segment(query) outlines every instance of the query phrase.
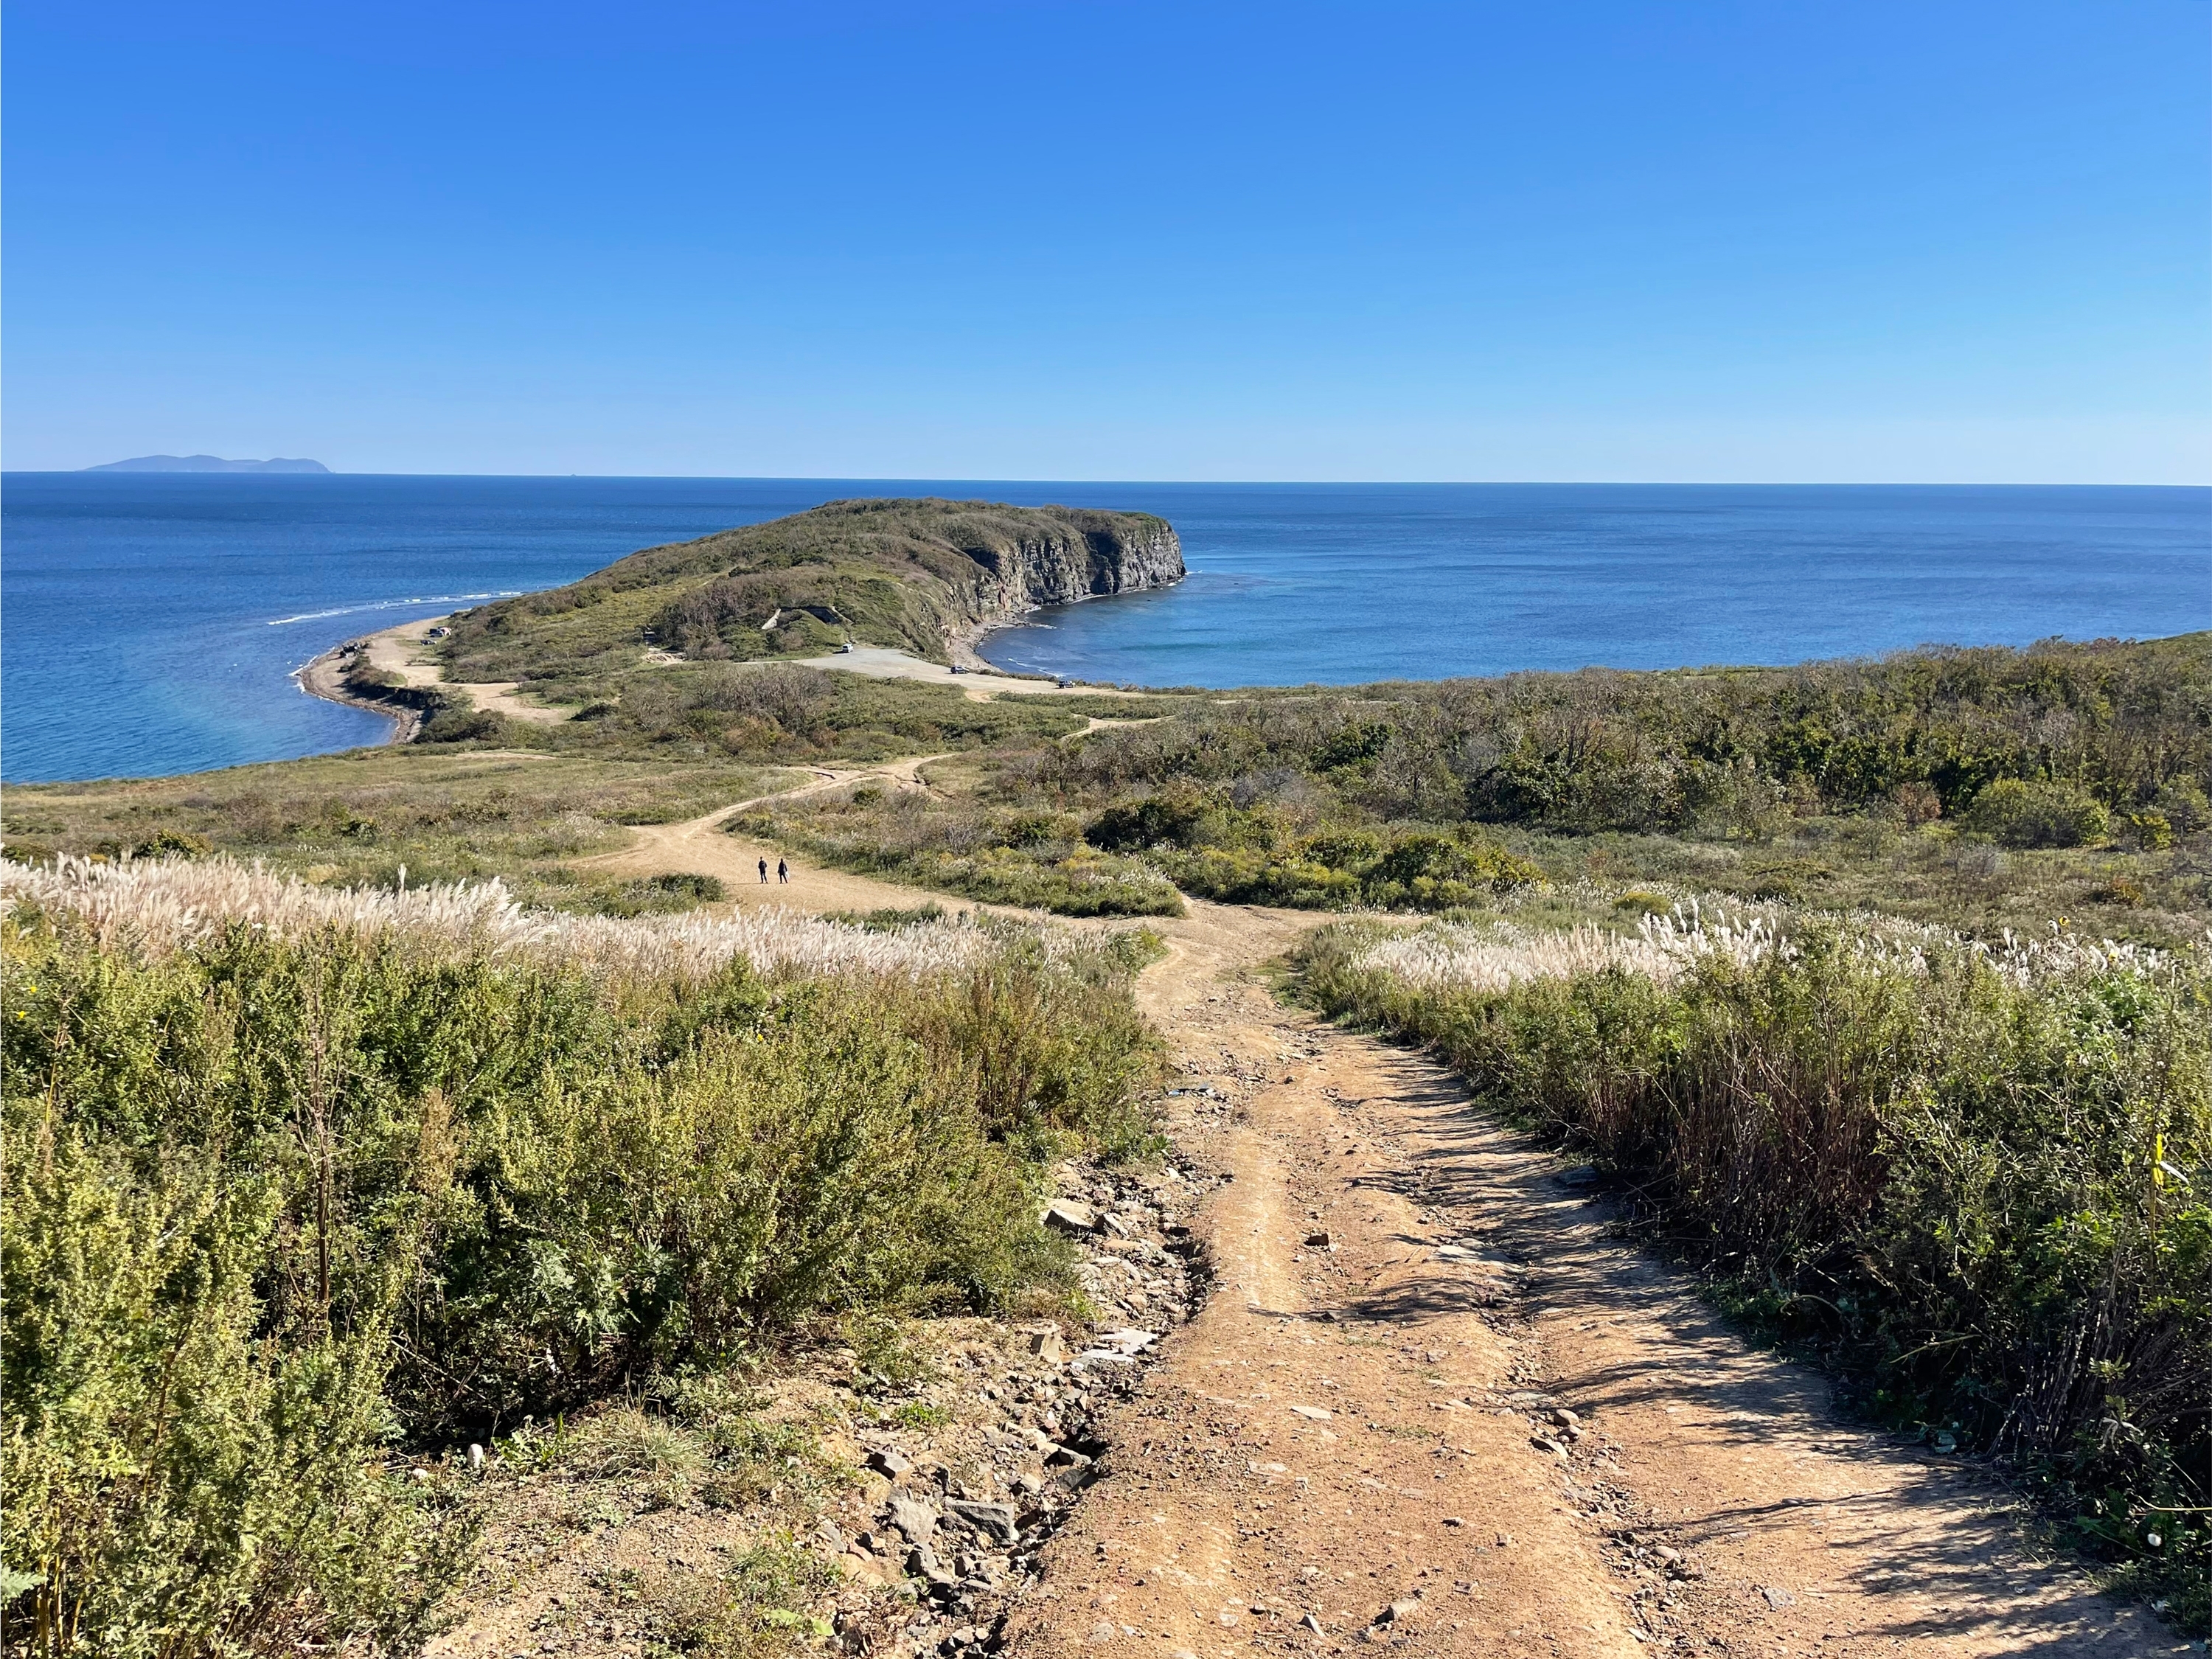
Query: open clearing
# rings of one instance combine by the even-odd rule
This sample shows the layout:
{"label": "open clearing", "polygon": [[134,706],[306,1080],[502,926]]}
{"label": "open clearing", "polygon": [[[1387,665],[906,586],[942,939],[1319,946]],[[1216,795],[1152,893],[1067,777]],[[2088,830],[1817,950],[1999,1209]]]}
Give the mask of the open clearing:
{"label": "open clearing", "polygon": [[[1105,1474],[1045,1549],[1042,1580],[1008,1622],[1004,1650],[1039,1659],[1221,1659],[1260,1651],[1337,1653],[1366,1643],[1411,1655],[1607,1655],[1659,1652],[2095,1656],[2190,1650],[2150,1613],[2100,1596],[2084,1573],[2030,1548],[2019,1510],[1973,1467],[1897,1443],[1835,1413],[1816,1374],[1751,1348],[1705,1307],[1689,1279],[1616,1237],[1607,1203],[1541,1150],[1473,1105],[1455,1078],[1433,1061],[1283,1007],[1264,975],[1315,916],[1193,902],[1186,918],[1149,921],[1170,949],[1139,982],[1144,1009],[1167,1036],[1179,1075],[1167,1125],[1183,1154],[1230,1176],[1191,1221],[1213,1273],[1210,1294],[1108,1428]],[[759,890],[756,849],[719,830],[744,802],[685,824],[652,827],[596,866],[639,873],[695,870],[739,883],[733,901],[820,911],[944,902],[940,896],[791,860],[792,884]],[[877,769],[820,771],[799,790],[829,789],[867,775],[915,787],[924,757]]]}

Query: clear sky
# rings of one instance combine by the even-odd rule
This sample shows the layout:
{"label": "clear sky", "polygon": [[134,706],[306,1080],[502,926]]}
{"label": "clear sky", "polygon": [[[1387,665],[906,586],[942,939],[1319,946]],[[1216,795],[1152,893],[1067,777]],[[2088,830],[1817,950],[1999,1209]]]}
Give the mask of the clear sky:
{"label": "clear sky", "polygon": [[1532,4],[686,4],[392,0],[13,0],[6,53],[6,465],[67,468],[157,451],[315,457],[342,471],[1039,478],[2212,482],[2212,5],[2204,1],[1702,0]]}

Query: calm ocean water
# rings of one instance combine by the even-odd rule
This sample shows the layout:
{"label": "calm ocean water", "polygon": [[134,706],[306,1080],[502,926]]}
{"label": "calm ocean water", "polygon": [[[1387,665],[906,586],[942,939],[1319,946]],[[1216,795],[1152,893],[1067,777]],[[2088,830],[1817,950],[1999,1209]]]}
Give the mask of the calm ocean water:
{"label": "calm ocean water", "polygon": [[381,720],[300,694],[289,672],[341,639],[489,597],[566,582],[629,551],[858,495],[924,494],[1145,508],[1176,524],[1194,574],[1176,590],[1071,607],[991,638],[985,654],[1001,665],[1154,684],[1333,684],[1547,668],[1788,661],[1875,653],[1931,641],[2024,643],[2043,636],[2154,635],[2212,627],[2212,489],[1118,484],[866,480],[732,480],[13,474],[0,482],[6,582],[0,610],[0,775],[13,781],[169,773],[304,755],[376,740]]}

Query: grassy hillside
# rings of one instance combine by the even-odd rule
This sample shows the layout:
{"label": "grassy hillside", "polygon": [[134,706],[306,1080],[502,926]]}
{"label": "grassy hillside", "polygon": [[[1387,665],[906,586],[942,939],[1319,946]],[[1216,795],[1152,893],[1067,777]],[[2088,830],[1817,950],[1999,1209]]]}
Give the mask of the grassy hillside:
{"label": "grassy hillside", "polygon": [[[981,750],[973,764],[945,769],[938,798],[820,796],[774,807],[753,822],[824,856],[965,892],[1050,892],[1049,872],[1086,857],[1112,859],[1120,890],[1140,900],[1143,867],[1207,898],[1322,908],[1480,908],[1502,895],[1589,880],[1658,907],[1700,894],[1841,910],[1872,908],[1993,936],[2065,920],[2077,929],[2172,945],[2202,935],[2212,909],[2212,634],[2170,640],[1906,653],[1882,660],[1701,672],[1545,674],[1331,690],[1261,691],[1156,703],[1165,717],[1056,743]],[[1096,881],[1070,885],[1071,905],[1096,903]]]}
{"label": "grassy hillside", "polygon": [[[971,636],[987,617],[1008,615],[1007,606],[1119,589],[1121,567],[1148,547],[1174,548],[1173,530],[1148,514],[925,499],[842,501],[781,520],[638,552],[567,586],[480,606],[457,617],[443,649],[452,679],[520,683],[556,701],[585,701],[656,651],[702,662],[821,654],[848,639],[947,662],[949,640]],[[1034,576],[1048,567],[1060,586],[1030,594]]]}
{"label": "grassy hillside", "polygon": [[[643,644],[537,659],[586,707],[555,725],[447,710],[412,744],[184,778],[9,789],[9,856],[93,854],[100,870],[12,872],[20,902],[3,926],[9,1165],[31,1172],[9,1218],[10,1425],[11,1534],[37,1540],[41,1603],[110,1639],[252,1607],[241,1650],[273,1651],[348,1631],[403,1650],[431,1620],[436,1583],[405,1564],[460,1559],[462,1486],[399,1485],[380,1436],[424,1447],[716,1367],[799,1329],[921,1306],[1006,1307],[1054,1291],[1058,1265],[1029,1205],[1052,1158],[1141,1145],[1153,1048],[1133,1013],[1131,945],[1074,947],[1042,931],[799,925],[781,945],[737,921],[642,915],[713,902],[713,884],[595,882],[572,860],[623,844],[625,824],[684,818],[775,790],[786,763],[950,750],[915,790],[874,782],[755,809],[737,828],[927,887],[1084,915],[1174,913],[1184,894],[1312,908],[1432,913],[1425,931],[1362,916],[1310,945],[1304,984],[1328,1009],[1436,1045],[1487,1093],[1645,1182],[1648,1219],[1756,1317],[1843,1367],[1881,1414],[2043,1468],[2081,1536],[2212,1619],[2212,1539],[2191,1516],[2212,1501],[2204,1415],[2208,994],[2200,942],[2212,914],[2212,637],[1903,653],[1881,661],[1683,673],[1597,673],[1121,700],[966,699],[957,690],[702,656],[724,640],[720,623],[679,662],[642,663]],[[588,602],[520,614],[507,638],[538,641],[731,566],[667,549]],[[499,917],[425,878],[495,874],[577,917]],[[1711,957],[1654,945],[1677,903],[1756,919]],[[266,1518],[258,1555],[225,1543],[226,1480]],[[303,878],[272,896],[227,851]],[[175,1433],[130,1443],[153,1400]],[[106,1601],[118,1562],[152,1575]]]}

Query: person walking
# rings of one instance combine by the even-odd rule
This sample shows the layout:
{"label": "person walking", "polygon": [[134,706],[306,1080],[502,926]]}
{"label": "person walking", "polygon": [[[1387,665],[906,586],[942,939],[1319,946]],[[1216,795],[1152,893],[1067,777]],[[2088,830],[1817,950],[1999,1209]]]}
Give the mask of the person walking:
{"label": "person walking", "polygon": [[761,884],[767,884],[769,879],[767,861],[764,857],[758,861],[759,880]]}
{"label": "person walking", "polygon": [[777,866],[777,876],[779,884],[788,884],[789,876],[787,863],[780,857]]}

